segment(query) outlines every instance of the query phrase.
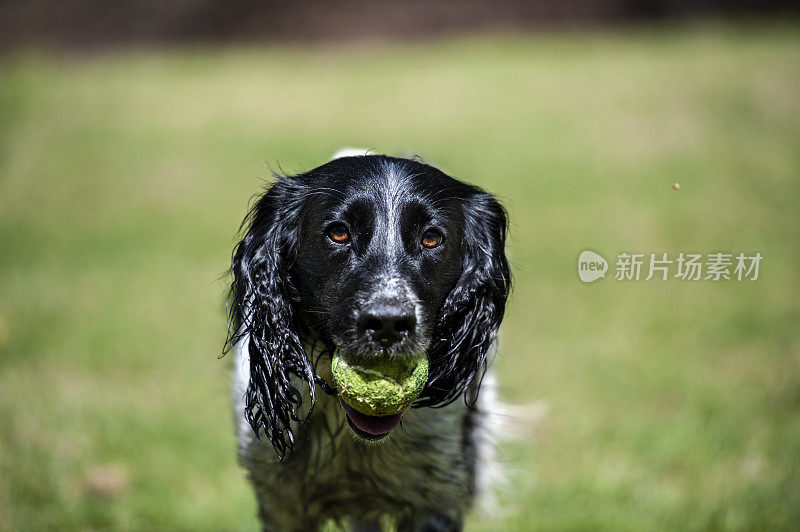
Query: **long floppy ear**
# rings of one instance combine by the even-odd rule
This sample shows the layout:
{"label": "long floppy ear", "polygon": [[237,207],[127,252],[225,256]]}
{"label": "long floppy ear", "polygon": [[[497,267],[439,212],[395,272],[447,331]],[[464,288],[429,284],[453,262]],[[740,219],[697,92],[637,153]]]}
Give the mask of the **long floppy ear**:
{"label": "long floppy ear", "polygon": [[429,350],[431,373],[428,384],[416,406],[444,406],[458,398],[476,378],[480,379],[485,368],[487,354],[495,339],[504,314],[506,301],[511,287],[510,271],[505,252],[507,217],[504,208],[490,195],[477,190],[464,204],[465,225],[463,247],[464,258],[462,274],[443,304],[439,323],[434,332],[434,341]]}
{"label": "long floppy ear", "polygon": [[291,374],[309,384],[312,409],[314,402],[314,374],[305,353],[297,327],[294,305],[298,298],[290,273],[296,250],[299,220],[304,194],[304,186],[292,177],[281,177],[256,203],[242,224],[247,230],[245,236],[235,248],[231,270],[233,277],[229,298],[230,310],[229,336],[226,343],[226,350],[241,340],[248,342],[250,375],[245,398],[245,417],[260,440],[262,431],[281,457],[293,449],[294,439],[291,423],[299,420],[297,413],[302,401],[302,394],[290,381]]}

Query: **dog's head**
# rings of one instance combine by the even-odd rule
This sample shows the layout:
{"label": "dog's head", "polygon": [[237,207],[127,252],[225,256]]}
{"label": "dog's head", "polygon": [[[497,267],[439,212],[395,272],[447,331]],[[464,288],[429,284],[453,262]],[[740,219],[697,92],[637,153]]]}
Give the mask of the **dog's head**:
{"label": "dog's head", "polygon": [[404,357],[427,349],[430,366],[428,382],[414,407],[444,406],[459,397],[473,380],[479,379],[502,318],[510,286],[510,273],[504,250],[507,219],[503,209],[490,195],[418,161],[379,156],[339,158],[304,174],[279,178],[257,202],[244,223],[248,230],[234,252],[231,297],[231,342],[248,337],[250,357],[250,378],[246,399],[246,417],[256,434],[264,433],[281,456],[293,445],[292,421],[297,421],[302,395],[290,380],[291,374],[308,383],[313,404],[315,381],[321,382],[304,349],[311,338],[321,342],[328,354],[338,347],[362,357]]}

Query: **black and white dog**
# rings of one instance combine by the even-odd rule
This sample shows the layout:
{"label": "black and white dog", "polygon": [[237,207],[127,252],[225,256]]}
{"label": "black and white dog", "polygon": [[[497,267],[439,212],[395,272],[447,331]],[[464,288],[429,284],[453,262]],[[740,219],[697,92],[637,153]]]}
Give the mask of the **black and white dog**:
{"label": "black and white dog", "polygon": [[[247,231],[233,253],[229,345],[235,353],[233,390],[240,459],[250,474],[264,530],[318,530],[330,519],[359,530],[377,530],[391,522],[399,530],[461,530],[464,516],[487,481],[492,452],[494,392],[486,372],[510,288],[510,273],[504,250],[508,218],[500,204],[490,195],[417,160],[368,155],[337,158],[304,174],[281,177],[258,199],[242,226]],[[362,414],[355,422],[339,402],[331,383],[330,358],[337,347],[365,355],[401,358],[426,349],[430,364],[428,383],[412,408],[404,412],[401,423],[389,431]]]}

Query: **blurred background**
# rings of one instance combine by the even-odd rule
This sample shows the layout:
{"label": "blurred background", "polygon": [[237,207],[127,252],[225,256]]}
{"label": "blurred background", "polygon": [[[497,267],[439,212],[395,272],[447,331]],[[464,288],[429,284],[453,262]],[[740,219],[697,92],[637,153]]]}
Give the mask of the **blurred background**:
{"label": "blurred background", "polygon": [[[32,0],[0,3],[0,529],[256,530],[255,502],[236,459],[228,388],[230,357],[218,359],[226,332],[224,301],[231,250],[249,202],[270,181],[269,167],[292,173],[316,167],[343,146],[363,146],[387,154],[417,154],[453,175],[485,187],[504,202],[511,214],[510,253],[516,281],[496,363],[503,398],[527,406],[530,421],[500,448],[509,480],[499,492],[500,515],[470,517],[467,530],[640,529],[799,529],[800,518],[800,18],[792,2],[591,1],[342,1],[316,2]],[[596,250],[612,264],[619,253],[762,253],[758,281],[602,280],[587,285],[578,280],[576,259],[583,249]]]}

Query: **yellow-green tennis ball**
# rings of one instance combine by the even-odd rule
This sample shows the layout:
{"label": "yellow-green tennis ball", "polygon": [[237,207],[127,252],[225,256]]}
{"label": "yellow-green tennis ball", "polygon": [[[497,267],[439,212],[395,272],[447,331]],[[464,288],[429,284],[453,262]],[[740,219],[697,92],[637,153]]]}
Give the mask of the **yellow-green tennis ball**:
{"label": "yellow-green tennis ball", "polygon": [[375,359],[357,359],[337,349],[332,358],[332,373],[334,382],[341,398],[356,411],[369,416],[383,416],[397,414],[409,408],[420,394],[427,383],[429,362],[425,351],[407,357],[375,357]]}

